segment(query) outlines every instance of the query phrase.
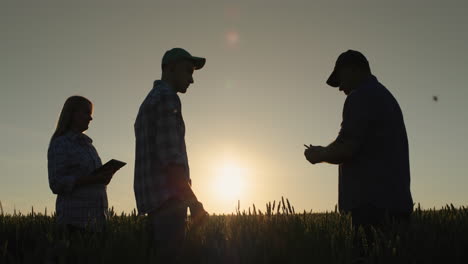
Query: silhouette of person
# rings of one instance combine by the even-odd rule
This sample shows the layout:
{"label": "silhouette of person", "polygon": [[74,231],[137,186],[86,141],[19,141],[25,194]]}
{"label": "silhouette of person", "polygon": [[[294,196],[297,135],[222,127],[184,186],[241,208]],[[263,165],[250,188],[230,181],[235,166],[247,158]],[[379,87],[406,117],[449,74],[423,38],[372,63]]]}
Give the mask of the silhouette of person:
{"label": "silhouette of person", "polygon": [[134,191],[139,214],[148,214],[154,238],[159,254],[163,257],[165,262],[170,262],[179,256],[181,245],[185,237],[185,223],[187,215],[187,207],[190,207],[191,217],[195,220],[206,219],[207,214],[202,205],[197,199],[191,188],[191,182],[185,140],[185,126],[181,109],[181,102],[177,93],[186,93],[189,85],[193,83],[193,72],[202,68],[206,62],[205,58],[195,57],[185,50],[180,48],[173,48],[164,54],[161,65],[162,71],[161,80],[156,80],[153,87],[141,105],[134,126],[136,141],[136,149],[134,183]]}
{"label": "silhouette of person", "polygon": [[354,226],[373,226],[383,224],[387,216],[397,221],[408,221],[413,208],[413,202],[410,190],[410,171],[408,141],[402,112],[396,100],[390,92],[372,75],[369,64],[364,55],[357,51],[349,50],[338,56],[334,70],[328,79],[327,84],[333,87],[337,87],[346,94],[347,98],[344,104],[341,128],[337,137],[332,143],[325,147],[309,145],[304,153],[307,160],[313,164],[324,162],[339,165],[339,206],[340,212],[351,213],[352,221]]}
{"label": "silhouette of person", "polygon": [[81,96],[72,96],[67,99],[63,107],[54,133],[50,141],[48,152],[48,177],[50,189],[57,195],[56,204],[56,210],[57,222],[73,232],[78,231],[100,231],[105,223],[107,216],[108,205],[106,189],[116,170],[111,168],[95,172],[102,164],[99,156],[92,143],[92,139],[83,133],[88,129],[89,124],[92,119],[93,105],[89,100]]}

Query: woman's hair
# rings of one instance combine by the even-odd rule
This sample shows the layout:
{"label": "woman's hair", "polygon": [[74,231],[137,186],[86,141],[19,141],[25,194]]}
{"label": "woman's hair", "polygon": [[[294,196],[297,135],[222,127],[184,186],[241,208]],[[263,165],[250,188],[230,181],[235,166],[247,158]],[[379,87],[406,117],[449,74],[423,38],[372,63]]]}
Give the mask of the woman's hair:
{"label": "woman's hair", "polygon": [[86,98],[81,96],[70,96],[65,102],[61,112],[57,125],[56,129],[51,139],[51,142],[56,138],[64,134],[70,130],[73,116],[75,112],[83,107],[92,106],[92,102]]}

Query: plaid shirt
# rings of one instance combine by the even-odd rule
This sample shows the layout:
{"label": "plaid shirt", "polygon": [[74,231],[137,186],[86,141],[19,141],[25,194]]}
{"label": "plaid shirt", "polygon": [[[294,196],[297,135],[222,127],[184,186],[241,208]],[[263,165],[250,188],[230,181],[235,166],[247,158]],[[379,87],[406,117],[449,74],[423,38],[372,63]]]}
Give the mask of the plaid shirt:
{"label": "plaid shirt", "polygon": [[53,193],[57,194],[56,207],[57,220],[59,224],[69,224],[75,226],[84,228],[90,224],[89,228],[99,228],[104,222],[107,216],[108,204],[106,190],[106,186],[102,184],[96,184],[76,187],[75,184],[76,180],[83,175],[88,175],[97,168],[102,165],[101,160],[89,137],[81,133],[75,133],[71,131],[52,140],[49,146],[48,153],[48,169],[49,185]]}
{"label": "plaid shirt", "polygon": [[190,181],[188,161],[185,142],[185,125],[182,117],[180,100],[176,92],[170,88],[168,84],[162,81],[155,81],[154,86],[145,99],[140,107],[134,127],[135,131],[136,144],[134,184],[134,189],[138,212],[141,214],[146,214],[158,208],[171,197],[178,195],[177,191],[168,184],[168,176],[164,169],[168,164],[181,165],[185,167],[187,181]]}

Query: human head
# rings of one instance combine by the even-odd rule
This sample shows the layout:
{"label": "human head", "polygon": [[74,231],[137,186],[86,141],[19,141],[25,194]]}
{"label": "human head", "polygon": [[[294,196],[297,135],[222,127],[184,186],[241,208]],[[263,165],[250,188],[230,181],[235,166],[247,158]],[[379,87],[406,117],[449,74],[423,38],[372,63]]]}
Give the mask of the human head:
{"label": "human head", "polygon": [[169,83],[173,89],[177,92],[185,93],[189,85],[193,83],[193,74],[194,70],[201,69],[204,65],[207,59],[199,57],[195,57],[185,50],[180,48],[174,48],[165,52],[161,63],[162,73],[162,77],[161,79]]}
{"label": "human head", "polygon": [[334,69],[332,73],[327,80],[327,84],[333,87],[339,87],[339,90],[344,92],[347,95],[353,90],[357,88],[363,81],[371,75],[369,63],[366,58],[363,54],[357,51],[352,50],[348,50],[340,55],[337,60]]}
{"label": "human head", "polygon": [[83,132],[87,130],[89,123],[92,119],[91,114],[92,116],[93,105],[91,101],[84,97],[80,96],[70,96],[65,102],[60,115],[57,125],[56,129],[52,137],[52,140],[59,136],[60,136],[71,130],[79,132]]}

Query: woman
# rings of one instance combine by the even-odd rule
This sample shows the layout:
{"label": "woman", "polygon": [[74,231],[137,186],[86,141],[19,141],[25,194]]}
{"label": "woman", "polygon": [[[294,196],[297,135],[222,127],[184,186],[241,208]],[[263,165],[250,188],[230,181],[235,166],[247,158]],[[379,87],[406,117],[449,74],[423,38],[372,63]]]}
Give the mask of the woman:
{"label": "woman", "polygon": [[49,185],[53,193],[57,194],[56,207],[56,214],[58,223],[64,225],[70,230],[84,230],[99,231],[104,225],[107,215],[108,204],[107,199],[106,187],[116,170],[109,170],[98,173],[93,172],[102,165],[101,160],[89,137],[82,133],[87,130],[92,117],[93,105],[88,99],[80,96],[72,96],[67,99],[62,109],[56,129],[50,141],[48,152],[48,169]]}

